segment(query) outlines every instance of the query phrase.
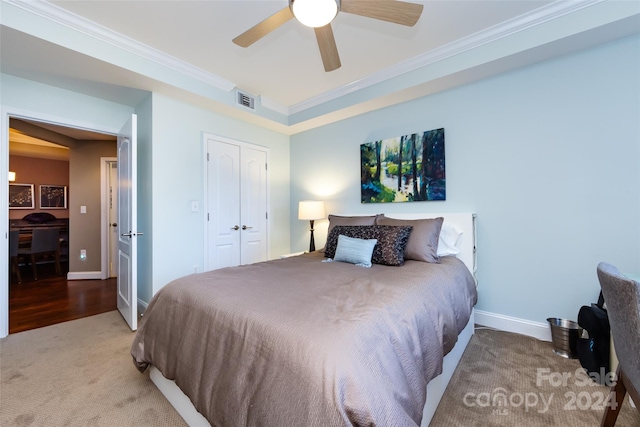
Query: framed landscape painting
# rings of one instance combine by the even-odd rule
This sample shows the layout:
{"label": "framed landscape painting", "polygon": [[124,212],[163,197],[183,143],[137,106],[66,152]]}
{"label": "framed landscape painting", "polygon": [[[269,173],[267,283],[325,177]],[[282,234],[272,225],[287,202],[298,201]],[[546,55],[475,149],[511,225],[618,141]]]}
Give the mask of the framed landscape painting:
{"label": "framed landscape painting", "polygon": [[361,203],[396,202],[425,201],[446,200],[445,147],[445,139],[444,128],[366,143],[360,146],[361,160]]}
{"label": "framed landscape painting", "polygon": [[9,183],[9,209],[35,209],[34,188],[34,184],[21,184]]}
{"label": "framed landscape painting", "polygon": [[40,185],[40,209],[67,209],[67,187],[62,185]]}

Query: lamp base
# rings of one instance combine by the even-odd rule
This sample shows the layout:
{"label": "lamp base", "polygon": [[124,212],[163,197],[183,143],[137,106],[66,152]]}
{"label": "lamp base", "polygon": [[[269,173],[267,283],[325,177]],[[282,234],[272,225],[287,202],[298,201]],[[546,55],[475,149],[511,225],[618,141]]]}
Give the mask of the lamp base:
{"label": "lamp base", "polygon": [[315,248],[314,233],[314,220],[310,220],[310,241],[309,252],[312,252],[316,250]]}

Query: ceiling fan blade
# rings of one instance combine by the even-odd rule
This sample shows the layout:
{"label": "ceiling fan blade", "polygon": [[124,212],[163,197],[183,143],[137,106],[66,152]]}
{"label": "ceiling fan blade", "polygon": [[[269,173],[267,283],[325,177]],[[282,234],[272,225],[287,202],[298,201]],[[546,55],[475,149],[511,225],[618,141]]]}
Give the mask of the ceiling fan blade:
{"label": "ceiling fan blade", "polygon": [[325,71],[328,72],[335,70],[341,67],[341,64],[331,25],[329,24],[322,27],[314,28]]}
{"label": "ceiling fan blade", "polygon": [[423,4],[418,4],[392,0],[342,0],[341,3],[340,11],[394,23],[407,26],[414,26],[417,22],[421,15],[423,8]]}
{"label": "ceiling fan blade", "polygon": [[233,39],[234,43],[242,47],[247,47],[254,43],[269,33],[273,31],[294,17],[289,7],[289,5],[259,23],[240,35]]}

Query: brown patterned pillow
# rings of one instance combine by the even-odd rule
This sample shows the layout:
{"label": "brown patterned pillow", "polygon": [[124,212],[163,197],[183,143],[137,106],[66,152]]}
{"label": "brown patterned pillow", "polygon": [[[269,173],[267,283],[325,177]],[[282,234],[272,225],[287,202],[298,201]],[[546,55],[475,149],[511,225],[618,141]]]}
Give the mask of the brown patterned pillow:
{"label": "brown patterned pillow", "polygon": [[377,239],[378,242],[373,250],[372,263],[393,266],[399,266],[404,264],[404,251],[408,241],[412,228],[411,226],[362,225],[364,226],[335,226],[330,232],[326,242],[324,256],[330,258],[334,257],[339,234],[349,237],[368,240],[369,239]]}
{"label": "brown patterned pillow", "polygon": [[384,215],[382,214],[367,216],[342,216],[330,214],[328,215],[329,225],[327,232],[328,236],[332,230],[336,226],[354,226],[375,225],[378,218],[384,217]]}
{"label": "brown patterned pillow", "polygon": [[376,224],[381,225],[406,226],[411,225],[413,229],[409,238],[404,254],[405,259],[422,261],[432,263],[439,263],[438,248],[439,238],[444,219],[441,217],[429,219],[406,220],[383,217],[376,220]]}

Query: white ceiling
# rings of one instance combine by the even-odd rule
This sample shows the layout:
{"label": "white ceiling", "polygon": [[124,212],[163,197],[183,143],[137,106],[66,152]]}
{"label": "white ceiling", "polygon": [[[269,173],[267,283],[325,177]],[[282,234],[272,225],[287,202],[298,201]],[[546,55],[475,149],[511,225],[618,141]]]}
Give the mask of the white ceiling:
{"label": "white ceiling", "polygon": [[69,160],[69,149],[78,146],[79,144],[101,142],[115,143],[116,136],[99,133],[84,129],[79,129],[31,120],[11,118],[9,122],[9,151],[10,155],[29,157],[34,157],[58,160]]}
{"label": "white ceiling", "polygon": [[313,30],[292,20],[246,49],[232,43],[233,38],[289,4],[287,0],[264,1],[54,1],[53,3],[110,29],[235,83],[239,87],[255,95],[261,95],[287,107],[365,77],[426,52],[528,12],[550,2],[513,0],[487,1],[482,0],[412,1],[424,4],[424,11],[416,26],[408,27],[340,12],[332,25],[342,64],[340,69],[326,74],[323,68]]}
{"label": "white ceiling", "polygon": [[[424,11],[416,26],[411,28],[340,12],[332,24],[342,64],[341,68],[328,74],[324,71],[312,29],[291,20],[250,47],[242,48],[232,43],[233,38],[287,5],[288,0],[113,1],[89,0],[28,3],[17,0],[0,0],[3,5],[15,6],[62,25],[45,37],[46,28],[29,26],[20,18],[2,18],[0,66],[3,72],[134,106],[150,91],[163,92],[230,115],[287,133],[292,133],[423,95],[640,31],[640,2],[591,0],[560,1],[498,0],[411,0],[424,5]],[[157,73],[153,75],[134,65],[130,67],[84,42],[87,35],[127,53],[147,53],[159,68],[164,66],[187,76],[198,76],[200,82],[212,82],[210,91],[182,87]],[[210,93],[228,93],[234,87],[258,96],[267,110],[247,112]],[[438,66],[453,57],[469,64],[446,65],[454,71],[439,71]],[[390,85],[371,94],[354,93],[386,82]],[[338,108],[328,103],[352,96]],[[76,31],[76,38],[65,35],[68,27]],[[496,45],[493,51],[486,48],[492,43]]]}

